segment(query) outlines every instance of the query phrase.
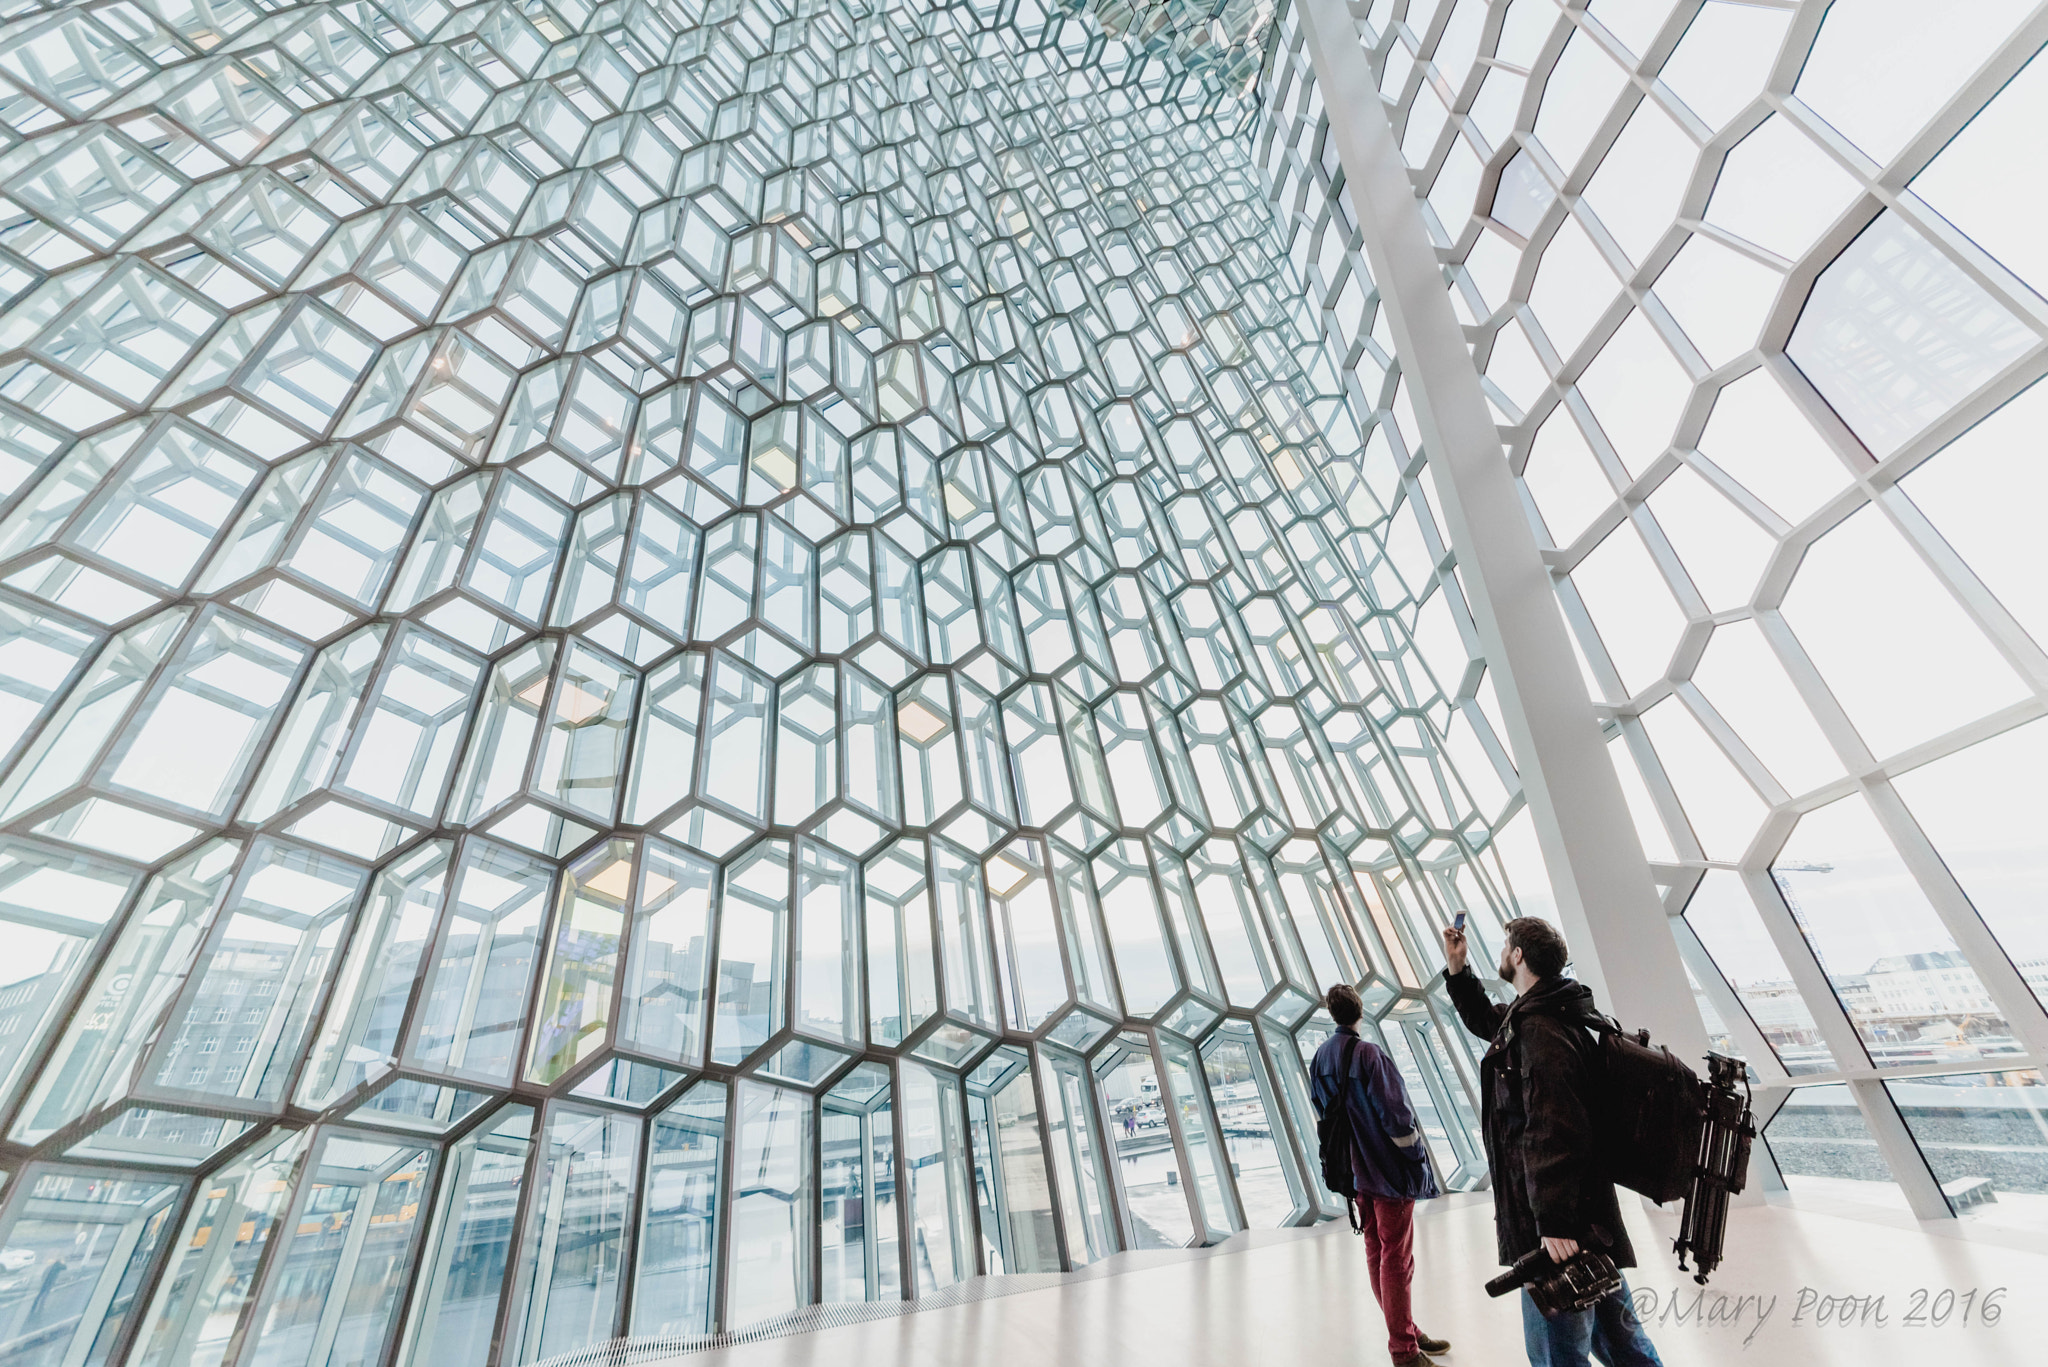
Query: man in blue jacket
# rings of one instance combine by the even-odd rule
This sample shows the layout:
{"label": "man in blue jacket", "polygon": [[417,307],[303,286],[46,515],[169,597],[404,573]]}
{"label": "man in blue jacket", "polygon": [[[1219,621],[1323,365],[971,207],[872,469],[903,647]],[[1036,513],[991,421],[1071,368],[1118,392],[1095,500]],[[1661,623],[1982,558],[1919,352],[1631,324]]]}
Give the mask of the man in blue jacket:
{"label": "man in blue jacket", "polygon": [[1357,1027],[1363,1013],[1362,999],[1350,985],[1338,984],[1328,990],[1325,1002],[1338,1031],[1318,1049],[1310,1068],[1312,1099],[1320,1115],[1335,1103],[1349,1106],[1353,1176],[1373,1292],[1383,1312],[1389,1332],[1389,1350],[1396,1367],[1430,1367],[1429,1352],[1447,1352],[1450,1343],[1422,1334],[1411,1316],[1410,1291],[1413,1272],[1412,1220],[1415,1201],[1440,1195],[1418,1125],[1399,1072],[1384,1050],[1360,1036]]}

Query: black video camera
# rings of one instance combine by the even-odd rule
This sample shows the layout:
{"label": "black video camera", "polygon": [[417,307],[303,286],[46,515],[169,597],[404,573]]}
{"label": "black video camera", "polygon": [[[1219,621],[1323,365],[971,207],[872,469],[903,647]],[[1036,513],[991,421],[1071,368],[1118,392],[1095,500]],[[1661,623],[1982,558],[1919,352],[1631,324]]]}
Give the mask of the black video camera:
{"label": "black video camera", "polygon": [[1517,1260],[1507,1271],[1486,1283],[1486,1292],[1496,1299],[1526,1285],[1538,1309],[1547,1316],[1585,1310],[1622,1285],[1621,1275],[1610,1256],[1584,1248],[1561,1264],[1554,1261],[1541,1246]]}

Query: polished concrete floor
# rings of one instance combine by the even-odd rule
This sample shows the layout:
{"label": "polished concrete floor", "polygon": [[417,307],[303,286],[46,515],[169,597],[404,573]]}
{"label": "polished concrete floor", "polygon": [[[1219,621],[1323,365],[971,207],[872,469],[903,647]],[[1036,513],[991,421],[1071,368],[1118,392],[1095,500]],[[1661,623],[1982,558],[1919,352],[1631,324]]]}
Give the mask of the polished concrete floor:
{"label": "polished concrete floor", "polygon": [[[1791,1200],[1733,1211],[1728,1261],[1701,1293],[1667,1253],[1675,1221],[1658,1212],[1627,1211],[1642,1267],[1630,1276],[1661,1356],[1672,1367],[1766,1364],[2036,1367],[2048,1362],[2048,1238],[1985,1221],[1921,1227],[1908,1216],[1803,1191]],[[1344,1225],[1326,1224],[1314,1230],[1245,1236],[1208,1256],[1164,1261],[1128,1255],[1113,1272],[1052,1287],[688,1355],[687,1367],[1078,1367],[1336,1367],[1387,1362],[1384,1325],[1367,1288],[1363,1247]],[[1453,1341],[1449,1367],[1507,1367],[1524,1362],[1517,1302],[1488,1300],[1480,1283],[1495,1269],[1490,1197],[1453,1196],[1424,1206],[1417,1220],[1416,1314],[1423,1329]],[[1996,1324],[1981,1323],[1988,1293],[1998,1288]],[[1974,1290],[1966,1326],[1962,1299]]]}

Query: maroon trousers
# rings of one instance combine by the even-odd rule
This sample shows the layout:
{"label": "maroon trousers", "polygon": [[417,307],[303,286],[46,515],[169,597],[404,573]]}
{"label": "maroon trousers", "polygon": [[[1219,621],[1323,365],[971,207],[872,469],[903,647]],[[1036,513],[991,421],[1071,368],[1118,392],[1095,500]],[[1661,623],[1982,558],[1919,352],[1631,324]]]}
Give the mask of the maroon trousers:
{"label": "maroon trousers", "polygon": [[1358,1203],[1372,1289],[1384,1315],[1389,1334],[1389,1353],[1397,1360],[1419,1352],[1417,1327],[1412,1317],[1410,1292],[1414,1265],[1412,1234],[1413,1201],[1360,1195]]}

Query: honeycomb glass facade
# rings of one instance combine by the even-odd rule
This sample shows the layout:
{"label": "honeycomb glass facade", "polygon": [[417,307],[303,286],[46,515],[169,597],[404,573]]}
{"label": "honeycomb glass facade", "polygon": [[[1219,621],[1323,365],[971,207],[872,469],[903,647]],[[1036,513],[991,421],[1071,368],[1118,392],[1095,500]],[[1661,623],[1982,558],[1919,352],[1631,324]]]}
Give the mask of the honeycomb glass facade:
{"label": "honeycomb glass facade", "polygon": [[[2048,501],[2036,454],[2048,408],[2048,268],[2038,234],[2038,119],[2048,102],[2048,12],[2025,0],[1970,5],[1942,15],[1896,0],[1375,1],[1347,16],[1365,56],[1521,499],[1711,1040],[1749,1061],[1774,1162],[1792,1189],[1905,1200],[1923,1218],[1959,1211],[1992,1189],[2047,1224],[2048,899],[2048,612],[2038,526]],[[1290,214],[1291,247],[1337,349],[1358,356],[1367,393],[1401,363],[1380,326],[1312,58],[1335,29],[1283,14],[1258,162]]]}
{"label": "honeycomb glass facade", "polygon": [[[2040,124],[2048,14],[2005,0],[1952,27],[1889,0],[1090,2],[891,0],[112,0],[6,9],[0,62],[0,1360],[22,1367],[516,1367],[619,1338],[680,1342],[825,1304],[916,1300],[980,1275],[1043,1273],[1325,1217],[1303,1062],[1330,1030],[1317,996],[1351,981],[1405,1078],[1446,1186],[1481,1187],[1472,1042],[1434,987],[1441,926],[1464,911],[1483,961],[1518,908],[1561,917],[1585,954],[1649,925],[1649,952],[1600,964],[1619,1008],[1663,974],[1688,1032],[1747,1059],[1769,1125],[1758,1180],[1888,1193],[1925,1215],[2047,1194],[2048,922],[2048,660],[2035,461],[2048,316],[2033,184],[2000,173]],[[1498,623],[1521,612],[1480,562],[1522,548],[1574,688],[1546,690]],[[1617,819],[1601,832],[1547,751],[1546,715],[1580,725]],[[1404,157],[1399,205],[1353,203],[1360,128]],[[1454,404],[1426,371],[1467,384],[1486,449],[1433,454]],[[1391,211],[1428,246],[1428,269],[1375,283]],[[1640,906],[1599,898],[1590,860],[1640,880]],[[1333,55],[1379,82],[1325,108]],[[1454,355],[1424,347],[1423,295],[1454,330]],[[1486,478],[1510,495],[1511,527],[1474,512]]]}

